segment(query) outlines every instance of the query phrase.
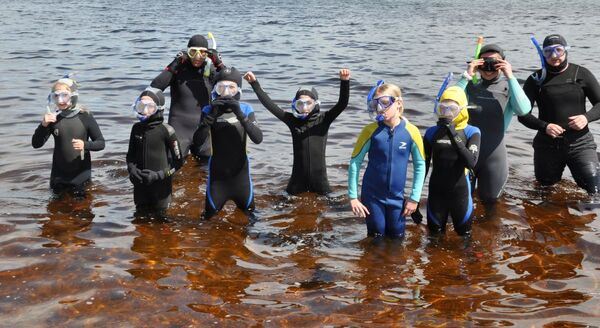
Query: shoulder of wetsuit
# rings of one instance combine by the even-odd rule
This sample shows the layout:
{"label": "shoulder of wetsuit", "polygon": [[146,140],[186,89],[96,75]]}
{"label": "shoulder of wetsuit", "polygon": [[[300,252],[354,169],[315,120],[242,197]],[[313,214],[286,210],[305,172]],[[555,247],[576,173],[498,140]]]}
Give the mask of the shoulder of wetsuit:
{"label": "shoulder of wetsuit", "polygon": [[171,136],[175,135],[175,129],[167,123],[163,122],[162,124],[165,129],[167,132],[168,137],[173,137]]}
{"label": "shoulder of wetsuit", "polygon": [[240,108],[245,117],[248,117],[250,114],[251,113],[255,112],[254,111],[250,104],[246,103],[240,102]]}
{"label": "shoulder of wetsuit", "polygon": [[427,127],[424,137],[424,139],[426,139],[429,141],[431,141],[436,132],[438,131],[440,127],[436,125],[428,128]]}
{"label": "shoulder of wetsuit", "polygon": [[212,105],[208,104],[203,107],[201,111],[206,114],[210,114],[212,109]]}
{"label": "shoulder of wetsuit", "polygon": [[481,134],[480,129],[477,127],[467,124],[467,125],[464,129],[465,136],[468,138],[470,138],[475,134]]}

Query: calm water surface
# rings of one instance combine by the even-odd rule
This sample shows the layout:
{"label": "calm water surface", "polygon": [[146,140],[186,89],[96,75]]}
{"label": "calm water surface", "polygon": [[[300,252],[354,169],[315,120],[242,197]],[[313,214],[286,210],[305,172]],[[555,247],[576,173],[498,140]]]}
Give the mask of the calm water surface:
{"label": "calm water surface", "polygon": [[[431,5],[415,1],[331,2],[262,1],[222,3],[223,7],[198,2],[154,1],[129,7],[114,1],[64,2],[1,2],[0,51],[0,138],[0,326],[14,327],[267,326],[289,326],[540,327],[575,327],[600,326],[600,248],[598,212],[577,206],[588,197],[577,189],[570,178],[549,190],[539,190],[533,182],[531,140],[535,134],[514,121],[507,135],[511,176],[495,217],[475,222],[472,243],[466,244],[451,231],[439,240],[428,239],[425,227],[409,224],[405,242],[368,240],[364,223],[350,212],[346,195],[346,172],[353,142],[369,117],[364,111],[364,97],[375,80],[384,79],[403,87],[408,118],[422,130],[433,124],[432,99],[447,71],[462,72],[480,34],[504,47],[521,83],[539,63],[528,37],[533,33],[540,41],[548,32],[561,32],[573,46],[569,58],[600,75],[596,1],[589,0],[547,8],[548,1],[506,1],[490,5],[468,1],[437,1]],[[246,84],[242,98],[253,105],[264,132],[264,143],[249,146],[259,220],[253,227],[231,204],[209,223],[197,220],[204,206],[205,166],[191,158],[175,177],[174,200],[166,223],[134,219],[132,193],[125,166],[125,153],[133,117],[128,105],[187,42],[189,35],[213,31],[226,64],[255,72],[265,88],[282,107],[286,107],[299,85],[316,86],[327,110],[338,100],[338,70],[345,66],[352,70],[350,106],[332,126],[327,149],[328,173],[334,192],[329,199],[308,194],[290,198],[283,191],[292,168],[291,139],[287,128],[262,107]],[[86,201],[52,200],[48,187],[53,141],[40,150],[31,149],[30,138],[42,116],[50,83],[66,71],[77,71],[82,102],[92,109],[108,142],[105,151],[93,153],[94,179]],[[598,122],[590,125],[598,140]]]}

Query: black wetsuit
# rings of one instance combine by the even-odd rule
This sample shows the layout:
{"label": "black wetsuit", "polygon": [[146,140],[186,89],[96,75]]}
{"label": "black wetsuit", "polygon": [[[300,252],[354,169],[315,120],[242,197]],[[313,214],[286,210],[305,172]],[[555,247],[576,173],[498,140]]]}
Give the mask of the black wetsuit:
{"label": "black wetsuit", "polygon": [[[98,151],[104,149],[105,145],[105,141],[98,125],[91,112],[77,109],[74,110],[64,111],[57,115],[56,122],[50,123],[46,128],[40,124],[35,131],[32,140],[32,147],[37,148],[42,147],[48,139],[50,135],[54,136],[55,144],[53,155],[50,183],[51,188],[57,193],[69,190],[77,192],[83,191],[84,186],[91,178],[91,160],[90,151]],[[84,158],[81,158],[81,152],[74,149],[72,143],[72,139],[80,139],[84,141]]]}
{"label": "black wetsuit", "polygon": [[161,172],[162,179],[158,179],[150,183],[138,179],[133,175],[129,176],[134,186],[134,201],[138,210],[163,210],[167,209],[171,200],[172,188],[172,174],[181,167],[183,160],[177,137],[173,128],[169,125],[163,122],[162,112],[158,112],[145,122],[139,122],[133,125],[129,141],[129,145],[126,159],[130,175],[133,167],[142,170],[146,169],[152,171]]}
{"label": "black wetsuit", "polygon": [[[202,144],[193,144],[193,136],[201,116],[202,108],[210,103],[212,89],[214,85],[215,71],[214,66],[205,63],[199,68],[193,66],[187,56],[183,55],[176,59],[168,66],[151,82],[151,86],[163,90],[170,86],[171,100],[168,123],[174,128],[178,137],[181,147],[181,152],[185,158],[190,150],[194,155],[206,157],[210,155],[210,146],[209,142]],[[211,73],[205,74],[204,69],[209,69]]]}
{"label": "black wetsuit", "polygon": [[465,235],[470,231],[472,218],[473,204],[471,193],[471,184],[469,180],[469,171],[475,167],[478,158],[481,135],[479,129],[470,125],[466,125],[465,129],[455,130],[452,125],[450,129],[445,126],[435,126],[427,129],[424,140],[427,172],[431,161],[433,166],[429,184],[429,191],[427,207],[427,224],[430,232],[444,232],[446,227],[448,216],[451,214],[455,231],[460,235]]}
{"label": "black wetsuit", "polygon": [[278,107],[262,89],[258,81],[250,83],[258,98],[269,111],[288,126],[292,135],[294,155],[292,173],[286,189],[289,194],[296,194],[307,191],[325,194],[331,191],[327,176],[326,162],[325,157],[328,131],[331,124],[347,106],[349,97],[349,81],[341,80],[340,85],[340,95],[337,103],[330,111],[313,113],[306,119],[297,118],[291,112],[287,112]]}
{"label": "black wetsuit", "polygon": [[[594,139],[587,126],[580,130],[575,130],[568,127],[569,116],[584,115],[590,123],[600,118],[600,87],[597,80],[589,70],[576,64],[569,63],[568,67],[562,73],[553,73],[549,71],[545,80],[539,86],[532,76],[527,79],[523,88],[532,104],[538,103],[539,119],[531,114],[517,118],[521,123],[532,129],[538,130],[533,142],[534,152],[534,167],[536,179],[543,185],[551,185],[561,180],[564,167],[568,166],[577,184],[590,193],[597,193],[600,188],[600,180],[598,176],[598,159]],[[561,136],[554,138],[546,134],[546,127],[550,122],[561,126],[566,130]],[[586,97],[593,104],[593,108],[586,112]]]}
{"label": "black wetsuit", "polygon": [[256,144],[262,143],[262,132],[258,126],[253,110],[249,104],[239,103],[240,111],[239,116],[244,118],[239,120],[229,108],[215,108],[211,105],[206,106],[203,110],[202,118],[197,130],[194,135],[194,143],[201,144],[210,136],[212,153],[209,159],[208,168],[209,172],[206,191],[206,198],[204,218],[208,219],[221,209],[227,200],[233,200],[240,209],[244,211],[247,215],[251,215],[254,209],[253,188],[249,168],[249,161],[246,152],[247,136]]}

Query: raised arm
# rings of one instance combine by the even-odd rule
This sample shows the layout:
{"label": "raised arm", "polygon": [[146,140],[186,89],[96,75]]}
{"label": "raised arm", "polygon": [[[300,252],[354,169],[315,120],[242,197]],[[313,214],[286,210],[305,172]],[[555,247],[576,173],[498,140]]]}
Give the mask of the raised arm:
{"label": "raised arm", "polygon": [[325,120],[330,123],[337,118],[346,107],[347,107],[349,99],[349,82],[351,74],[350,69],[341,69],[339,73],[340,81],[340,86],[339,97],[338,101],[335,106],[325,113]]}

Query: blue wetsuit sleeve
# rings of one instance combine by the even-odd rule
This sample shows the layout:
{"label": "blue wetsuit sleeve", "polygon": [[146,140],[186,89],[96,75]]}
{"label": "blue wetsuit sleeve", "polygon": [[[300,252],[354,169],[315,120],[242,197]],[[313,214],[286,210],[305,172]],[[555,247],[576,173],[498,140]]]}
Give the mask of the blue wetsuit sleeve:
{"label": "blue wetsuit sleeve", "polygon": [[513,116],[516,115],[521,116],[526,115],[530,113],[532,107],[531,102],[519,84],[516,78],[514,77],[508,80],[509,97],[509,101],[505,109],[504,114],[504,131],[506,131],[511,122]]}
{"label": "blue wetsuit sleeve", "polygon": [[359,152],[351,158],[349,167],[348,172],[348,195],[350,199],[354,199],[358,198],[358,186],[359,174],[360,168],[366,154],[369,150],[371,141],[369,139],[362,147]]}
{"label": "blue wetsuit sleeve", "polygon": [[425,175],[426,167],[425,169],[424,149],[422,145],[417,144],[417,142],[413,142],[411,148],[411,153],[413,164],[413,179],[412,190],[409,198],[416,202],[420,201],[422,189],[424,184]]}

